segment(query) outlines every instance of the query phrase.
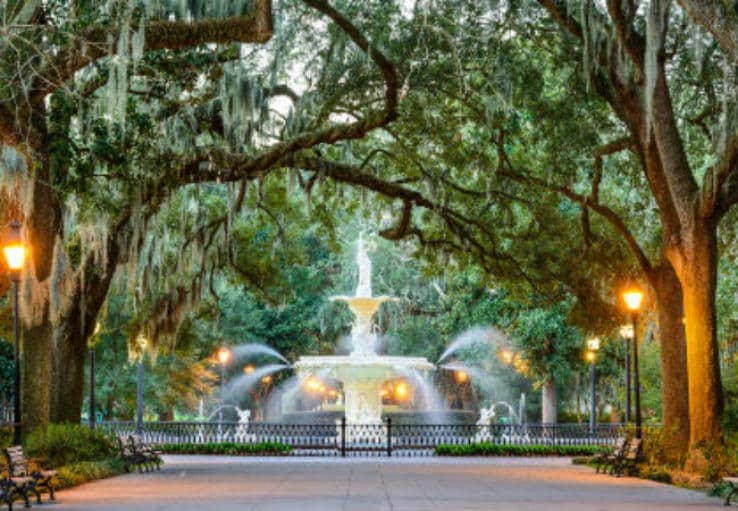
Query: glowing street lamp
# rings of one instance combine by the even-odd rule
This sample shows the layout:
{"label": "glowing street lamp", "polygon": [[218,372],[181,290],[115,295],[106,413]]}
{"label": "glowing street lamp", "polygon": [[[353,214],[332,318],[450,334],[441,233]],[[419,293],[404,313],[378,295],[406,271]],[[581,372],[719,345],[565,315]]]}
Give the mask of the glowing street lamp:
{"label": "glowing street lamp", "polygon": [[587,340],[587,344],[588,350],[586,356],[587,359],[590,363],[590,397],[591,401],[590,416],[590,432],[593,436],[596,424],[596,370],[595,366],[596,358],[596,354],[600,347],[601,342],[598,337],[594,337]]}
{"label": "glowing street lamp", "polygon": [[630,340],[633,336],[633,324],[622,325],[620,329],[620,335],[625,342],[625,386],[626,390],[625,395],[625,419],[626,423],[629,423],[631,419],[631,373],[630,350]]}
{"label": "glowing street lamp", "polygon": [[255,370],[255,366],[251,364],[246,364],[248,365],[244,366],[243,371],[245,374],[252,374]]}
{"label": "glowing street lamp", "polygon": [[637,336],[637,322],[638,314],[642,306],[645,296],[642,290],[636,287],[631,287],[623,293],[623,299],[627,309],[631,315],[633,332],[632,337],[632,352],[634,385],[635,411],[636,433],[637,438],[641,438],[641,414],[640,391],[638,353]]}
{"label": "glowing street lamp", "polygon": [[144,367],[143,365],[144,353],[149,341],[142,333],[138,335],[136,340],[141,352],[141,356],[139,357],[137,371],[137,425],[136,429],[139,434],[143,432],[143,403],[144,381]]}
{"label": "glowing street lamp", "polygon": [[90,379],[89,382],[89,426],[93,430],[95,427],[96,422],[95,411],[96,407],[95,396],[95,346],[102,327],[99,322],[97,322],[93,332],[91,338],[88,342],[89,370]]}
{"label": "glowing street lamp", "polygon": [[220,365],[220,388],[221,408],[219,412],[219,422],[222,422],[222,408],[224,404],[225,398],[224,390],[225,378],[225,367],[229,361],[231,357],[231,352],[227,346],[221,346],[218,350],[217,354],[217,358]]}
{"label": "glowing street lamp", "polygon": [[512,364],[514,360],[514,354],[511,350],[507,349],[503,349],[500,353],[500,357],[505,364]]}
{"label": "glowing street lamp", "polygon": [[20,445],[22,440],[21,419],[21,394],[20,384],[21,380],[20,369],[19,330],[19,301],[18,297],[21,272],[23,268],[27,251],[22,239],[20,222],[13,220],[10,225],[4,243],[3,250],[10,273],[13,291],[13,329],[14,351],[14,435],[13,440],[15,445]]}

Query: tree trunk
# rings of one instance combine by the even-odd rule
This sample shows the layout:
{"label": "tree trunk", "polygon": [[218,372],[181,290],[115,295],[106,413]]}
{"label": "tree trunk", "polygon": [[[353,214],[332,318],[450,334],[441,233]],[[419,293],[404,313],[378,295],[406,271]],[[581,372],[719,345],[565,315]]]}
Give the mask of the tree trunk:
{"label": "tree trunk", "polygon": [[721,441],[722,430],[721,423],[723,407],[723,397],[719,361],[719,352],[716,333],[717,240],[716,229],[712,222],[696,220],[681,241],[681,247],[671,254],[683,288],[687,353],[687,363],[689,382],[690,447],[691,451],[689,468],[699,470],[700,460],[704,461],[702,456],[696,454],[701,447]]}
{"label": "tree trunk", "polygon": [[556,383],[553,376],[549,376],[544,382],[542,388],[542,423],[547,424],[553,424],[557,422],[557,400]]}
{"label": "tree trunk", "polygon": [[46,425],[50,418],[51,386],[53,377],[54,327],[52,320],[52,300],[60,298],[53,279],[55,245],[61,233],[61,209],[55,193],[49,186],[48,158],[42,158],[36,167],[36,174],[28,185],[32,189],[31,203],[24,205],[30,258],[22,285],[22,296],[20,305],[21,325],[21,410],[24,434]]}
{"label": "tree trunk", "polygon": [[79,423],[81,419],[81,408],[84,392],[85,359],[87,351],[86,337],[80,330],[79,317],[76,313],[74,316],[65,320],[64,324],[59,325],[55,334],[57,348],[54,361],[54,378],[52,384],[52,391],[50,411],[50,421],[55,422],[62,422]]}
{"label": "tree trunk", "polygon": [[656,295],[658,311],[659,337],[661,356],[661,371],[662,393],[663,423],[666,442],[665,456],[669,461],[677,462],[683,454],[687,452],[690,438],[689,411],[686,344],[685,336],[682,288],[677,276],[671,264],[666,261],[655,269],[651,282]]}

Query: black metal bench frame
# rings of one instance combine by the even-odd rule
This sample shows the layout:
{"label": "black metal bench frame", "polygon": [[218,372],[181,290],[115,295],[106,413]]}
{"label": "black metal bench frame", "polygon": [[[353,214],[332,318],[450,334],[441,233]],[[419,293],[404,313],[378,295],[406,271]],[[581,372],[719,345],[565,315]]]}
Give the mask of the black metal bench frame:
{"label": "black metal bench frame", "polygon": [[9,480],[11,484],[9,493],[11,500],[15,495],[19,495],[25,500],[25,507],[30,507],[29,498],[29,494],[35,495],[38,504],[42,503],[40,489],[44,488],[49,491],[49,501],[55,501],[55,492],[52,483],[52,479],[58,473],[54,470],[42,471],[30,471],[27,460],[23,452],[22,446],[12,446],[5,449],[4,451],[8,464],[8,470]]}

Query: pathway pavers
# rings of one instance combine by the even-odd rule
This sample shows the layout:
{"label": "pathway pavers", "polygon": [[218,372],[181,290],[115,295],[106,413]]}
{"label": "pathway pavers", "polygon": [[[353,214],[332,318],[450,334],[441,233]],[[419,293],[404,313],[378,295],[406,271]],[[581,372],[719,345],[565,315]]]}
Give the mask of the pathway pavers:
{"label": "pathway pavers", "polygon": [[59,493],[58,511],[248,511],[294,510],[299,511],[392,511],[431,510],[457,511],[474,510],[497,511],[583,511],[714,510],[721,507],[721,501],[698,492],[628,477],[618,478],[595,474],[591,468],[571,465],[569,459],[551,458],[389,459],[260,458],[201,456],[168,456],[161,472],[145,474],[131,474],[92,483]]}

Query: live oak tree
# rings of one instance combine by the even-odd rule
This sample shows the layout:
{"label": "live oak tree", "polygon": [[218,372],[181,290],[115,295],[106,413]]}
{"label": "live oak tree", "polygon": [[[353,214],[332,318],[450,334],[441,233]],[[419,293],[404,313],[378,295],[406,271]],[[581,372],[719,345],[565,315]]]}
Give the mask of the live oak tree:
{"label": "live oak tree", "polygon": [[[498,175],[518,183],[563,195],[581,207],[585,233],[594,214],[609,223],[630,251],[655,294],[658,303],[662,358],[665,421],[676,427],[678,448],[682,453],[688,441],[694,447],[719,439],[722,402],[715,317],[715,296],[717,257],[716,235],[719,221],[738,199],[736,191],[735,76],[731,9],[718,2],[683,3],[685,13],[666,2],[607,4],[540,1],[540,8],[518,9],[512,4],[487,13],[482,7],[445,6],[466,30],[475,26],[471,19],[497,28],[481,35],[478,41],[497,33],[503,46],[507,41],[531,41],[529,67],[518,73],[519,86],[536,87],[539,83],[536,44],[570,66],[557,75],[559,88],[574,80],[576,92],[583,77],[591,97],[601,99],[611,112],[592,126],[603,139],[589,137],[591,172],[587,179],[575,179],[561,173],[566,158],[556,158],[556,150],[571,155],[566,138],[554,138],[564,146],[549,145],[547,153],[548,176],[527,172],[536,162],[517,157],[524,146],[510,139],[516,128],[531,120],[526,115],[496,116],[494,110],[514,109],[520,98],[503,93],[517,85],[499,76],[505,60],[480,70],[477,81],[464,84],[466,59],[453,44],[455,35],[429,21],[418,40],[433,33],[438,41],[452,40],[445,59],[430,60],[456,72],[461,85],[457,97],[444,96],[447,105],[457,101],[461,112],[474,94],[486,87],[509,102],[509,107],[493,100],[476,106],[489,121],[489,146],[492,154],[483,159]],[[413,169],[410,177],[385,179],[357,171],[367,167],[368,154],[381,156],[387,149],[367,150],[353,159],[363,163],[357,167],[313,158],[292,161],[294,165],[372,189],[404,203],[397,225],[385,233],[388,237],[418,236],[426,245],[471,252],[484,267],[516,266],[515,258],[511,258],[490,226],[453,208],[454,195],[466,204],[476,196],[483,205],[486,193],[491,211],[509,189],[487,188],[478,177],[482,173],[450,165],[429,171],[422,164],[429,154],[444,153],[474,128],[462,127],[458,134],[435,146],[422,148],[423,131],[407,146],[425,149],[402,163]],[[603,180],[611,177],[602,162],[624,151],[642,174],[631,181],[637,186],[645,182],[652,195],[660,226],[651,230],[643,246],[626,211],[619,213],[603,202]],[[417,207],[441,216],[445,233],[421,231],[411,211]],[[581,111],[570,110],[571,121],[585,121],[602,106],[594,102]],[[546,19],[563,28],[563,38],[551,37]],[[452,71],[434,86],[453,86]],[[695,23],[705,25],[714,39],[696,29]],[[566,103],[552,101],[551,106],[566,109]],[[684,398],[686,387],[689,396],[688,415]],[[425,103],[431,113],[437,110],[432,103]],[[524,268],[518,268],[519,277],[526,278]],[[654,245],[653,233],[660,238]]]}
{"label": "live oak tree", "polygon": [[[2,146],[3,188],[10,191],[22,216],[32,256],[22,282],[23,424],[30,429],[50,421],[79,420],[85,347],[115,274],[124,264],[134,290],[141,279],[161,277],[158,300],[143,333],[154,338],[172,332],[182,308],[202,294],[213,260],[204,255],[217,246],[217,256],[226,261],[230,220],[239,214],[248,185],[286,156],[314,145],[359,137],[395,118],[399,82],[393,66],[354,24],[325,2],[283,3],[275,29],[269,0],[212,4],[208,2],[65,2],[9,2],[3,6],[4,37],[0,67],[0,142]],[[184,201],[181,254],[171,272],[191,277],[188,283],[163,275],[146,275],[146,263],[158,254],[157,241],[145,237],[150,229],[165,237],[168,219],[161,208],[174,199]],[[233,182],[219,217],[202,224],[197,215],[197,184]],[[353,118],[340,117],[343,103],[362,101],[365,106]],[[286,98],[286,106],[276,105],[277,98]]]}

